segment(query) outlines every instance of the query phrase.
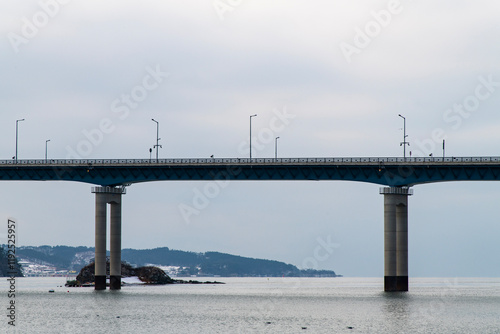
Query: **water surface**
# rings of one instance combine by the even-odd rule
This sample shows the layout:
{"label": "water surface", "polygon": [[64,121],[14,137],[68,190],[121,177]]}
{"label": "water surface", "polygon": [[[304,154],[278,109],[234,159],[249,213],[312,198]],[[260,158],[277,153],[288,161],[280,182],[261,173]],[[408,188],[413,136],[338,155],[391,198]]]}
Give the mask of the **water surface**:
{"label": "water surface", "polygon": [[[4,315],[0,321],[0,332],[35,333],[387,333],[500,333],[500,279],[476,278],[445,279],[441,278],[415,279],[410,280],[411,291],[407,293],[383,293],[383,278],[217,278],[226,285],[127,286],[120,291],[95,291],[91,288],[72,288],[58,287],[65,284],[65,278],[21,278],[16,280],[16,324],[15,331],[7,325],[8,289],[7,281],[3,279],[0,285],[0,302]],[[48,293],[49,289],[54,289],[55,293]]]}

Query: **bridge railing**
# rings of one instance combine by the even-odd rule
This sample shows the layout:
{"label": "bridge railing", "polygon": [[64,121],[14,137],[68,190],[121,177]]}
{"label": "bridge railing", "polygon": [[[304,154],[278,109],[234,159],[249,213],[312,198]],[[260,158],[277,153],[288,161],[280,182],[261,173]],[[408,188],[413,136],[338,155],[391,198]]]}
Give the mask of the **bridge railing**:
{"label": "bridge railing", "polygon": [[100,165],[146,165],[165,164],[169,165],[204,164],[247,164],[251,163],[256,164],[361,164],[365,163],[370,164],[386,164],[395,163],[399,164],[404,163],[412,164],[429,163],[490,163],[500,163],[500,157],[414,157],[410,158],[394,157],[346,157],[342,158],[252,158],[251,160],[248,158],[200,158],[157,159],[52,159],[16,160],[0,160],[0,166],[5,165]]}

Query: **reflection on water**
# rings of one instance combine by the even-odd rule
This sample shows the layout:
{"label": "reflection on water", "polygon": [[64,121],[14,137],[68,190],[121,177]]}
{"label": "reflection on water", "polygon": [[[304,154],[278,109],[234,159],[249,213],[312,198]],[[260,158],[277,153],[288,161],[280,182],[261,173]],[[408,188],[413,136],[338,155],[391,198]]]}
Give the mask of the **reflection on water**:
{"label": "reflection on water", "polygon": [[411,313],[410,310],[411,296],[408,292],[399,292],[387,293],[383,292],[379,294],[384,301],[382,308],[382,312],[384,316],[385,321],[388,332],[392,332],[397,333],[397,329],[408,328],[409,326],[410,317]]}
{"label": "reflection on water", "polygon": [[[220,278],[226,285],[197,285],[141,286],[126,287],[120,291],[95,291],[90,288],[69,288],[59,287],[65,282],[56,278],[28,278],[18,280],[18,293],[16,297],[18,321],[18,333],[200,333],[446,333],[499,333],[500,323],[500,280],[488,279],[465,279],[456,281],[440,279],[416,279],[411,282],[410,293],[384,293],[382,279],[350,278],[284,278]],[[8,332],[6,321],[0,321],[0,333]],[[2,280],[0,288],[5,291],[7,284]],[[0,305],[7,302],[7,298],[0,297]],[[48,289],[55,289],[55,293],[48,293]]]}

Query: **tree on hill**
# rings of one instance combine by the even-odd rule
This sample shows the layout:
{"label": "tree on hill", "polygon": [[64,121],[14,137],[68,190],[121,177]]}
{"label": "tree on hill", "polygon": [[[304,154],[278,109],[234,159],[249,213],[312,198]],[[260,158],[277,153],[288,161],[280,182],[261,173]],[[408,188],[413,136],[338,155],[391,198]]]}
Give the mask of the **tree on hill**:
{"label": "tree on hill", "polygon": [[22,268],[18,261],[16,256],[9,258],[9,253],[4,247],[0,247],[0,277],[23,277]]}

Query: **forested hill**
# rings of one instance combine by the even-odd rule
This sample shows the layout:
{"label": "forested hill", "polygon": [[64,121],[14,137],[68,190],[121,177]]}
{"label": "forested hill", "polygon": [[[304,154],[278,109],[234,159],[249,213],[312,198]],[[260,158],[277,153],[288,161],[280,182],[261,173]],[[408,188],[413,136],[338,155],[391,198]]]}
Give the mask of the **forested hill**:
{"label": "forested hill", "polygon": [[140,250],[126,249],[122,250],[122,258],[139,266],[145,265],[149,263],[167,266],[173,266],[188,267],[182,274],[211,275],[218,275],[226,277],[233,276],[285,276],[292,277],[321,276],[336,277],[335,271],[323,270],[300,270],[295,266],[278,261],[250,258],[215,252],[197,253],[172,250],[166,247],[146,250]]}
{"label": "forested hill", "polygon": [[[277,261],[250,258],[215,252],[198,253],[174,250],[165,247],[159,248],[142,250],[128,249],[122,249],[122,260],[136,266],[143,266],[149,264],[161,266],[168,266],[181,267],[178,275],[188,275],[209,276],[216,275],[225,277],[234,276],[275,276],[302,277],[321,276],[336,277],[335,271],[325,270],[300,270],[292,265]],[[49,246],[41,246],[37,247],[18,247],[17,254],[19,258],[33,262],[53,265],[60,270],[79,270],[93,260],[94,249],[89,247]]]}
{"label": "forested hill", "polygon": [[0,277],[21,277],[23,276],[21,268],[17,261],[17,257],[10,256],[9,259],[9,253],[6,246],[2,246],[4,247],[0,247]]}

